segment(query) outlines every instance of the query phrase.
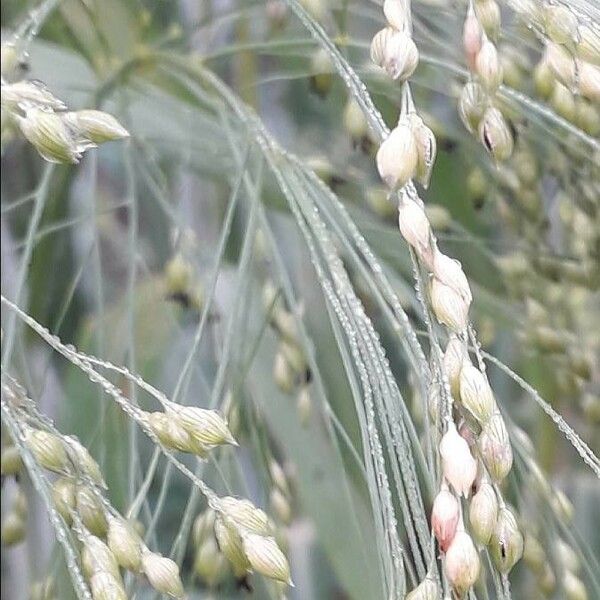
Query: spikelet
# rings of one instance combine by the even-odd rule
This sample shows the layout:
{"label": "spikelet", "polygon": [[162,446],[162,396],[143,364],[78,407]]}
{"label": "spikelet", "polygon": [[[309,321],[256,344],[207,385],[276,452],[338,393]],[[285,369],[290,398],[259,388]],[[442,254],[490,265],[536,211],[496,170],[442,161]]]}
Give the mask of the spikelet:
{"label": "spikelet", "polygon": [[130,524],[121,519],[110,516],[108,520],[108,524],[107,543],[115,558],[119,566],[131,571],[139,571],[141,567],[142,545],[142,541],[140,537]]}
{"label": "spikelet", "polygon": [[179,568],[175,562],[168,558],[147,550],[142,555],[142,567],[143,571],[153,588],[162,593],[177,599],[184,598],[185,592],[179,574]]}
{"label": "spikelet", "polygon": [[271,536],[264,536],[256,534],[249,534],[243,538],[243,548],[252,568],[259,573],[267,577],[293,586],[290,574],[290,570],[288,562],[285,556],[281,551],[275,539]]}

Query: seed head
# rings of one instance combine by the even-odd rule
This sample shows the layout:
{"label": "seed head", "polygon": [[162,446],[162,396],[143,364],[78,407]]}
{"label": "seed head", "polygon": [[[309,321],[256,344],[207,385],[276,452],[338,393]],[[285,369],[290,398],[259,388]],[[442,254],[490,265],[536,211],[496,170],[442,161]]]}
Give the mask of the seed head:
{"label": "seed head", "polygon": [[253,503],[246,499],[240,499],[230,496],[225,496],[219,500],[219,507],[221,511],[239,527],[246,530],[263,535],[269,534],[271,530],[271,525],[267,514],[262,510],[256,507]]}
{"label": "seed head", "polygon": [[290,574],[290,569],[288,561],[272,536],[264,536],[256,534],[249,534],[243,537],[243,548],[252,568],[259,573],[267,577],[287,584],[293,586]]}
{"label": "seed head", "polygon": [[313,405],[310,393],[309,386],[303,385],[299,390],[296,402],[297,413],[300,423],[303,427],[307,426],[310,420],[311,414],[312,416]]}
{"label": "seed head", "polygon": [[86,486],[79,486],[76,491],[76,509],[81,519],[88,530],[97,537],[105,537],[108,526],[104,509],[94,491],[90,488]]}
{"label": "seed head", "polygon": [[578,39],[578,20],[575,14],[565,4],[547,4],[545,7],[544,16],[546,33],[551,40],[558,44],[575,44]]}
{"label": "seed head", "polygon": [[179,568],[174,561],[157,553],[149,551],[145,551],[142,556],[142,568],[152,587],[161,593],[165,594],[174,598],[184,598],[185,592],[179,574]]}
{"label": "seed head", "polygon": [[562,490],[556,490],[553,498],[552,499],[552,506],[556,514],[565,524],[569,523],[573,520],[574,512],[574,508],[572,503],[570,500]]}
{"label": "seed head", "polygon": [[414,201],[403,194],[398,206],[398,220],[400,232],[404,238],[413,248],[421,260],[427,265],[432,266],[433,254],[431,236],[431,229],[429,221],[423,209]]}
{"label": "seed head", "polygon": [[206,539],[213,536],[214,532],[215,519],[216,515],[212,508],[208,508],[199,514],[194,521],[192,532],[192,538],[195,546],[200,547]]}
{"label": "seed head", "polygon": [[0,89],[0,93],[2,109],[14,111],[17,107],[21,107],[25,110],[32,107],[36,107],[59,111],[66,109],[66,105],[62,101],[55,97],[41,81],[35,80],[29,81],[21,81],[10,84],[3,84]]}
{"label": "seed head", "polygon": [[18,121],[21,131],[25,137],[36,149],[45,160],[54,163],[75,164],[79,162],[83,151],[94,146],[89,144],[79,142],[74,139],[70,130],[62,117],[46,109],[31,107],[26,110],[25,117],[18,117]]}
{"label": "seed head", "polygon": [[352,139],[358,141],[368,135],[368,126],[367,121],[363,112],[359,105],[354,98],[350,97],[345,106],[343,116],[343,121],[346,131],[348,132]]}
{"label": "seed head", "polygon": [[485,40],[476,58],[475,63],[476,72],[479,76],[482,83],[488,92],[494,92],[501,85],[503,78],[503,69],[501,65],[496,47],[490,40]]}
{"label": "seed head", "polygon": [[391,27],[387,27],[378,32],[374,37],[371,44],[371,59],[377,65],[385,69],[388,74],[392,79],[403,81],[409,78],[415,70],[419,59],[419,54],[416,45],[410,36],[406,33],[395,29]]}
{"label": "seed head", "polygon": [[426,576],[424,580],[414,589],[408,593],[405,600],[437,600],[440,596],[440,591],[437,583],[432,577]]}
{"label": "seed head", "polygon": [[482,29],[479,21],[475,14],[472,10],[469,10],[463,26],[463,46],[468,66],[471,71],[475,71],[475,61],[482,45]]}
{"label": "seed head", "polygon": [[3,81],[12,81],[16,74],[21,60],[21,54],[13,42],[8,42],[6,43],[2,43],[0,53],[1,60],[0,63],[0,73]]}
{"label": "seed head", "polygon": [[439,449],[442,461],[442,469],[444,477],[458,494],[467,497],[475,480],[477,473],[477,464],[471,453],[468,445],[464,438],[460,436],[456,428],[455,424],[451,422],[440,443]]}
{"label": "seed head", "polygon": [[460,262],[444,254],[438,250],[434,253],[433,268],[433,273],[436,278],[446,285],[454,289],[466,302],[471,303],[472,296],[469,284]]}
{"label": "seed head", "polygon": [[463,123],[469,132],[473,133],[477,131],[486,109],[487,105],[487,99],[485,91],[480,83],[476,82],[468,82],[462,89],[459,101],[459,114]]}
{"label": "seed head", "polygon": [[544,99],[547,99],[552,93],[556,79],[553,71],[550,67],[547,60],[543,59],[537,63],[533,73],[533,77],[536,93]]}
{"label": "seed head", "polygon": [[282,307],[279,307],[274,313],[274,323],[280,335],[287,341],[294,344],[298,344],[298,330],[295,316],[289,311]]}
{"label": "seed head", "polygon": [[600,28],[589,25],[581,24],[578,29],[579,37],[579,42],[576,49],[578,56],[582,59],[598,66],[600,66]]}
{"label": "seed head", "polygon": [[406,26],[406,4],[401,0],[384,0],[383,11],[388,24],[397,31],[403,31]]}
{"label": "seed head", "polygon": [[10,511],[3,521],[0,530],[0,538],[2,545],[9,547],[21,543],[25,537],[25,522],[22,517],[18,515],[15,511]]}
{"label": "seed head", "polygon": [[487,422],[496,409],[496,404],[492,390],[485,375],[468,360],[464,360],[460,375],[460,395],[461,403],[468,412],[476,418],[479,423],[483,424]]}
{"label": "seed head", "polygon": [[21,471],[23,464],[21,456],[17,447],[15,446],[7,446],[2,448],[0,463],[0,472],[2,476],[16,475]]}
{"label": "seed head", "polygon": [[141,567],[142,541],[137,533],[130,524],[119,518],[109,517],[109,524],[107,536],[108,545],[112,552],[118,564],[125,569],[132,571],[139,571]]}
{"label": "seed head", "polygon": [[462,597],[474,584],[477,580],[480,570],[480,561],[478,553],[471,538],[463,529],[459,529],[456,534],[446,553],[445,562],[445,570],[447,578],[459,597]]}
{"label": "seed head", "polygon": [[448,380],[453,397],[458,400],[460,399],[460,375],[463,363],[467,357],[467,353],[465,345],[461,339],[456,334],[451,334],[443,358],[443,366],[444,372]]}
{"label": "seed head", "polygon": [[466,329],[468,322],[468,317],[469,303],[453,288],[443,283],[438,278],[433,277],[431,281],[430,294],[432,307],[435,315],[438,321],[446,325],[454,332],[458,333],[462,332]]}
{"label": "seed head", "polygon": [[269,471],[273,484],[281,490],[285,495],[290,493],[287,475],[281,465],[274,459],[272,459],[269,464]]}
{"label": "seed head", "polygon": [[524,539],[520,531],[515,517],[513,513],[508,507],[505,506],[500,508],[495,527],[490,540],[490,551],[493,559],[498,569],[504,573],[508,573],[523,555]]}
{"label": "seed head", "polygon": [[512,467],[513,457],[512,449],[505,423],[503,418],[499,413],[495,413],[483,427],[478,443],[482,458],[490,474],[496,481],[500,481],[506,477]]}
{"label": "seed head", "polygon": [[577,62],[564,47],[555,43],[548,42],[545,49],[543,60],[545,60],[555,77],[569,89],[575,85],[578,76],[577,71]]}
{"label": "seed head", "polygon": [[72,436],[66,436],[65,439],[67,451],[71,457],[72,462],[86,475],[95,483],[99,486],[105,488],[107,487],[102,476],[102,473],[98,464],[88,451],[86,447],[82,445],[76,437]]}
{"label": "seed head", "polygon": [[578,88],[580,93],[591,101],[596,103],[600,103],[600,66],[594,65],[583,61],[579,61],[578,66]]}
{"label": "seed head", "polygon": [[550,98],[550,103],[556,113],[566,119],[571,121],[575,119],[576,107],[574,95],[567,87],[559,82],[556,82]]}
{"label": "seed head", "polygon": [[487,545],[489,542],[495,527],[498,515],[498,500],[492,485],[487,481],[484,480],[477,491],[470,500],[469,509],[469,520],[474,538],[481,544]]}
{"label": "seed head", "polygon": [[25,435],[25,441],[32,453],[36,461],[43,467],[48,470],[59,473],[64,473],[68,471],[70,465],[63,441],[55,434],[41,430],[29,429]]}
{"label": "seed head", "polygon": [[121,580],[106,572],[98,572],[91,577],[90,584],[93,600],[127,600],[127,596],[123,587]]}
{"label": "seed head", "polygon": [[479,126],[479,134],[481,142],[493,158],[497,161],[503,161],[511,156],[513,148],[513,137],[509,127],[500,110],[494,107],[490,107],[485,112],[482,120]]}
{"label": "seed head", "polygon": [[79,132],[86,138],[97,144],[129,137],[128,131],[111,115],[105,112],[96,110],[83,110],[79,111],[66,113],[64,117],[70,127]]}
{"label": "seed head", "polygon": [[273,377],[275,382],[279,389],[285,393],[289,393],[293,390],[294,384],[294,375],[291,367],[285,356],[282,352],[277,352],[275,356],[273,368]]}
{"label": "seed head", "polygon": [[102,540],[95,536],[91,535],[85,537],[82,553],[82,564],[83,572],[89,580],[97,573],[107,573],[111,575],[116,579],[120,579],[119,566],[111,550]]}
{"label": "seed head", "polygon": [[289,501],[279,488],[273,488],[270,493],[270,504],[273,510],[281,522],[287,525],[291,522],[292,512]]}
{"label": "seed head", "polygon": [[391,132],[381,145],[377,153],[376,159],[378,171],[381,178],[391,190],[395,190],[405,185],[415,174],[418,162],[418,153],[416,141],[412,129],[407,121],[401,121]]}
{"label": "seed head", "polygon": [[215,521],[215,534],[220,550],[229,561],[231,563],[234,574],[237,577],[243,576],[250,568],[250,564],[244,550],[241,538],[238,532],[229,525],[224,522],[219,516]]}
{"label": "seed head", "polygon": [[72,521],[72,516],[71,512],[75,509],[76,504],[75,487],[72,481],[67,478],[58,478],[52,486],[52,496],[54,505],[57,511],[69,526]]}
{"label": "seed head", "polygon": [[151,413],[147,413],[146,416],[149,426],[162,444],[168,448],[185,452],[193,453],[203,457],[207,455],[208,448],[197,442],[183,426],[177,416],[158,411]]}
{"label": "seed head", "polygon": [[409,118],[416,144],[417,150],[417,166],[416,175],[418,180],[424,188],[428,187],[433,166],[436,156],[437,148],[435,136],[432,131],[424,122],[422,118],[413,113]]}
{"label": "seed head", "polygon": [[445,484],[435,498],[432,509],[431,522],[432,528],[437,539],[442,552],[446,552],[455,536],[460,515],[458,499],[448,489]]}
{"label": "seed head", "polygon": [[298,374],[304,373],[306,369],[306,359],[301,347],[295,343],[293,343],[284,339],[280,341],[279,350],[285,357],[288,363],[295,373]]}
{"label": "seed head", "polygon": [[173,413],[177,415],[178,420],[185,430],[197,441],[201,444],[209,446],[227,444],[238,445],[228,428],[225,419],[215,410],[208,409],[192,406],[177,406],[171,407]]}
{"label": "seed head", "polygon": [[542,546],[535,536],[531,532],[527,531],[524,537],[524,543],[523,560],[532,571],[539,574],[542,572],[546,562],[546,554]]}
{"label": "seed head", "polygon": [[209,587],[215,587],[222,579],[225,574],[226,568],[226,560],[223,554],[219,550],[215,538],[212,536],[205,539],[197,551],[194,563],[194,573],[198,575]]}
{"label": "seed head", "polygon": [[189,288],[192,279],[193,273],[191,264],[185,260],[181,254],[177,254],[169,260],[165,266],[165,270],[166,284],[169,294],[174,295],[186,292]]}
{"label": "seed head", "polygon": [[322,98],[327,96],[331,89],[333,81],[333,76],[332,74],[334,69],[329,55],[326,50],[321,48],[313,56],[311,62],[311,72],[314,73],[311,77],[311,87],[312,91]]}
{"label": "seed head", "polygon": [[491,38],[496,39],[499,33],[501,18],[500,9],[498,3],[494,0],[480,0],[475,3],[475,13],[486,33]]}

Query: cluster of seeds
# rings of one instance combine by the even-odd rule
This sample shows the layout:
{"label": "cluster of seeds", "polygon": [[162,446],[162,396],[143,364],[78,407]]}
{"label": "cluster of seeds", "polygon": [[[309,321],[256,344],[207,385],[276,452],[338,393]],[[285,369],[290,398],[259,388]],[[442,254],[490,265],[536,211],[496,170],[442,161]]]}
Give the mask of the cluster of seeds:
{"label": "cluster of seeds", "polygon": [[[94,600],[121,600],[127,597],[120,569],[145,575],[151,586],[161,593],[176,598],[185,596],[178,565],[172,560],[148,549],[135,525],[123,518],[110,504],[103,492],[106,488],[99,465],[76,437],[63,435],[51,426],[31,426],[25,409],[33,403],[15,381],[16,388],[5,386],[17,410],[24,413],[23,440],[40,468],[60,476],[51,485],[52,505],[80,542],[82,570],[88,580]],[[220,499],[205,485],[201,490],[207,497],[214,516],[214,534],[220,551],[232,564],[234,574],[239,578],[254,570],[284,585],[291,585],[289,564],[273,535],[275,530],[267,515],[248,501],[228,496]],[[214,447],[225,444],[236,444],[225,420],[216,411],[189,406],[180,406],[162,397],[164,412],[141,413],[141,419],[152,431],[166,448],[188,452],[204,457]],[[7,471],[18,472],[21,462],[7,454],[3,463]]]}
{"label": "cluster of seeds", "polygon": [[237,443],[229,430],[226,420],[215,410],[191,406],[183,406],[169,402],[164,411],[149,412],[144,415],[150,427],[163,445],[170,449],[192,454],[204,458],[208,457],[208,452],[217,446],[229,444],[236,447]]}
{"label": "cluster of seeds", "polygon": [[576,13],[574,8],[565,3],[552,3],[548,2],[538,6],[521,7],[521,14],[534,28],[545,41],[544,51],[534,70],[534,79],[536,90],[541,97],[548,101],[557,113],[592,135],[597,135],[600,125],[598,118],[598,104],[600,100],[600,27],[589,18]]}
{"label": "cluster of seeds", "polygon": [[225,556],[221,551],[219,547],[214,533],[215,513],[211,508],[208,508],[198,515],[194,521],[192,537],[195,554],[193,570],[195,575],[209,588],[215,588],[224,580],[228,573],[228,562]]}
{"label": "cluster of seeds", "polygon": [[378,66],[384,69],[392,80],[405,81],[415,72],[419,59],[418,49],[412,38],[404,4],[396,0],[385,0],[383,9],[387,23],[387,26],[375,35],[371,43],[371,59]]}
{"label": "cluster of seeds", "polygon": [[[483,368],[473,365],[468,354],[468,315],[472,297],[470,286],[459,262],[442,253],[438,247],[422,203],[410,181],[415,177],[423,186],[427,185],[435,157],[436,144],[434,134],[415,114],[411,102],[405,102],[398,125],[382,144],[377,154],[377,164],[380,176],[391,192],[399,191],[399,229],[430,277],[429,295],[433,312],[439,322],[448,328],[449,339],[444,356],[440,358],[440,381],[450,384],[444,391],[446,403],[441,407],[439,394],[432,405],[436,424],[443,417],[444,433],[439,444],[442,474],[441,486],[433,506],[431,524],[444,558],[444,572],[455,593],[461,598],[474,585],[480,574],[480,555],[473,538],[482,546],[488,545],[497,568],[507,574],[523,553],[523,540],[514,513],[504,502],[499,486],[511,469],[513,461],[512,449],[505,422],[500,412]],[[495,47],[488,38],[471,7],[468,19],[476,19],[481,44],[473,56],[480,80],[476,85],[486,89],[486,97],[500,85],[502,78]],[[383,35],[380,31],[372,45],[372,58],[393,77],[412,73],[416,64],[405,70],[391,66],[408,63],[405,57],[390,58],[392,50],[413,56],[408,42],[386,46],[388,54],[381,52]],[[493,107],[482,112],[482,136],[495,139],[487,148],[498,158],[496,127],[499,118],[508,131],[501,114],[496,116]],[[384,11],[392,28],[408,22],[404,3],[386,0]],[[413,593],[415,598],[437,597],[436,581],[428,576]],[[468,524],[460,502],[461,497],[470,498]],[[506,159],[512,150],[512,137],[508,137],[505,144],[510,149],[501,156]],[[496,29],[490,17],[486,22],[491,35]],[[495,2],[486,3],[488,14],[494,13]]]}
{"label": "cluster of seeds", "polygon": [[61,475],[52,485],[52,496],[54,507],[68,526],[72,527],[82,544],[81,549],[82,570],[88,581],[94,600],[127,599],[120,568],[136,573],[143,573],[154,589],[175,598],[184,598],[183,586],[179,577],[179,568],[172,560],[150,551],[135,528],[113,509],[100,490],[106,488],[99,466],[85,447],[73,436],[64,436],[57,433],[31,427],[25,429],[25,441],[37,463],[46,470]]}
{"label": "cluster of seeds", "polygon": [[[439,446],[443,478],[441,487],[433,505],[431,521],[441,551],[445,553],[445,569],[448,579],[459,594],[463,594],[476,582],[480,568],[480,558],[473,539],[481,546],[487,546],[498,570],[507,574],[523,554],[523,540],[514,513],[505,503],[500,490],[500,485],[510,471],[513,463],[513,452],[504,420],[500,413],[485,373],[472,364],[463,341],[456,335],[451,335],[443,360],[443,369],[450,386],[456,416],[460,419],[458,428],[451,420]],[[468,499],[468,525],[459,500],[461,496]]]}
{"label": "cluster of seeds", "polygon": [[[468,189],[476,208],[480,208],[486,195],[491,196],[509,241],[517,249],[496,259],[509,294],[523,305],[519,324],[523,347],[545,361],[556,391],[549,400],[569,408],[577,403],[590,424],[598,424],[600,402],[594,382],[597,348],[597,333],[589,327],[594,318],[591,313],[600,275],[598,267],[599,217],[598,205],[599,187],[597,152],[581,165],[581,145],[574,139],[576,129],[566,131],[558,147],[534,136],[526,137],[527,125],[522,120],[513,156],[489,173],[476,166],[467,179]],[[542,100],[581,131],[593,137],[600,133],[600,105],[597,100],[597,87],[600,83],[600,29],[585,16],[563,4],[550,2],[535,8],[529,3],[520,3],[515,8],[533,33],[544,40],[544,52],[535,70],[532,84]],[[532,93],[517,76],[510,84]],[[583,83],[578,76],[568,80],[564,77],[570,68],[573,74],[583,71]],[[515,59],[504,63],[504,72],[514,72]],[[531,69],[528,52],[522,51],[520,61]]]}
{"label": "cluster of seeds", "polygon": [[11,139],[16,128],[31,143],[45,160],[54,163],[78,163],[85,151],[106,142],[125,138],[129,136],[128,132],[116,119],[106,112],[95,110],[70,111],[65,103],[56,97],[52,93],[42,82],[35,80],[12,81],[17,76],[18,54],[12,46],[2,45],[2,77],[0,89],[2,116],[2,143]]}
{"label": "cluster of seeds", "polygon": [[110,598],[122,600],[127,598],[120,568],[134,573],[143,573],[152,587],[159,592],[174,598],[184,598],[185,592],[179,574],[179,568],[173,560],[151,551],[146,547],[139,534],[132,525],[120,517],[109,516],[106,541],[84,530],[83,540],[82,561],[84,574],[88,578],[94,599],[103,600]]}
{"label": "cluster of seeds", "polygon": [[[24,427],[24,440],[37,464],[48,471],[60,475],[52,484],[51,495],[54,508],[81,541],[81,558],[82,570],[88,581],[94,600],[127,599],[120,568],[144,574],[155,589],[176,598],[182,598],[184,594],[177,565],[172,561],[149,550],[131,524],[125,521],[110,505],[100,490],[106,489],[99,466],[86,448],[73,436],[65,436],[55,432],[28,426]],[[26,501],[16,498],[14,509],[21,518],[26,511]],[[48,599],[55,597],[41,583],[36,597]]]}
{"label": "cluster of seeds", "polygon": [[574,508],[572,504],[563,492],[552,487],[534,457],[535,453],[533,444],[525,432],[517,428],[515,432],[522,450],[522,455],[528,464],[531,475],[531,487],[527,490],[528,504],[524,510],[524,538],[523,561],[534,577],[535,589],[540,590],[545,597],[552,597],[561,586],[564,591],[565,597],[569,600],[588,600],[587,588],[580,577],[581,563],[578,553],[554,528],[549,534],[547,521],[540,517],[539,508],[541,502],[551,506],[554,520],[567,530],[572,527]]}
{"label": "cluster of seeds", "polygon": [[312,413],[312,402],[310,392],[311,373],[306,361],[304,350],[300,342],[295,317],[284,305],[272,281],[267,281],[263,289],[263,302],[265,310],[269,311],[272,326],[279,337],[279,345],[274,359],[273,372],[274,381],[281,391],[287,394],[295,393],[298,414],[301,424],[307,424]]}
{"label": "cluster of seeds", "polygon": [[265,512],[255,506],[248,500],[227,496],[219,499],[213,508],[208,508],[196,518],[192,535],[196,554],[194,564],[195,573],[210,587],[216,587],[228,573],[227,562],[238,584],[251,590],[248,576],[253,570],[280,584],[292,585],[289,565],[275,538],[276,528]]}
{"label": "cluster of seeds", "polygon": [[481,142],[495,161],[504,161],[512,154],[514,141],[510,126],[495,100],[496,92],[503,81],[504,69],[495,43],[500,29],[500,9],[495,0],[477,0],[474,4],[470,2],[463,29],[463,44],[467,65],[471,74],[471,78],[462,89],[459,102],[459,113],[466,128],[472,133],[477,133]]}

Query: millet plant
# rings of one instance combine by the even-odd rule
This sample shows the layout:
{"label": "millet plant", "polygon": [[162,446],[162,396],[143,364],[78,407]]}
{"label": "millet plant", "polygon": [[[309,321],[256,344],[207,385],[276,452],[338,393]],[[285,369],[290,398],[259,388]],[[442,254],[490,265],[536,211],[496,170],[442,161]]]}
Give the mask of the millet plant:
{"label": "millet plant", "polygon": [[170,1],[148,0],[6,0],[2,6],[2,401],[2,596],[10,599],[249,598],[415,600],[542,598],[575,600],[600,598],[600,426],[600,7],[592,0],[383,0]]}

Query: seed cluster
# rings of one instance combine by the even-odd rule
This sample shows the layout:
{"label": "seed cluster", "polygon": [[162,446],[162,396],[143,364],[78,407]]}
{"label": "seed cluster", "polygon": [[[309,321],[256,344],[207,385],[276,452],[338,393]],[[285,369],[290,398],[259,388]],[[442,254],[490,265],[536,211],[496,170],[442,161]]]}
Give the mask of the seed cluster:
{"label": "seed cluster", "polygon": [[37,80],[27,80],[13,81],[18,75],[19,56],[14,46],[10,43],[2,45],[2,76],[0,88],[2,115],[1,135],[3,143],[12,138],[17,129],[36,149],[43,158],[52,163],[77,164],[85,151],[106,142],[130,137],[128,131],[110,114],[97,110],[88,110],[70,111],[65,103],[54,95],[43,83]]}
{"label": "seed cluster", "polygon": [[467,65],[471,73],[471,78],[464,86],[460,96],[459,113],[466,128],[472,133],[477,133],[480,141],[495,161],[503,161],[509,158],[512,153],[514,143],[513,134],[498,104],[494,102],[496,92],[503,81],[504,69],[495,43],[500,29],[500,9],[495,0],[477,0],[474,4],[470,2],[463,28],[463,46]]}
{"label": "seed cluster", "polygon": [[[176,562],[148,549],[142,538],[141,524],[128,521],[115,510],[104,495],[106,487],[99,465],[76,437],[63,435],[48,422],[48,426],[23,424],[24,441],[38,465],[45,470],[58,476],[51,485],[52,506],[81,543],[80,554],[82,570],[89,584],[94,600],[126,599],[121,569],[144,575],[154,589],[173,598],[183,598],[185,593]],[[218,552],[229,560],[237,577],[244,578],[251,571],[256,571],[284,585],[291,585],[289,565],[274,536],[276,529],[266,514],[249,501],[228,496],[221,498],[210,496]],[[166,448],[195,454],[204,457],[215,447],[224,444],[236,444],[224,420],[217,411],[182,405],[163,400],[165,412],[145,413],[143,418]],[[27,507],[24,497],[18,493],[10,513],[3,524],[3,541],[8,545],[16,543],[24,537],[24,525],[15,528],[13,513],[23,522]],[[214,551],[197,542],[196,571],[214,585],[219,579],[213,565],[209,570],[204,561],[215,562]],[[18,476],[22,468],[20,456],[12,450],[14,446],[6,442],[2,454],[2,474]],[[3,384],[3,388],[11,391],[10,400],[25,414],[25,392],[19,385],[16,393]],[[283,472],[273,467],[274,489],[289,491]],[[278,510],[285,513],[278,499]],[[203,537],[196,532],[195,540]]]}
{"label": "seed cluster", "polygon": [[265,512],[255,506],[248,500],[227,496],[221,498],[215,508],[208,508],[198,515],[194,523],[192,538],[195,550],[194,572],[209,587],[213,588],[219,585],[226,577],[230,568],[239,585],[249,590],[253,589],[248,578],[250,572],[255,571],[274,581],[279,586],[292,585],[289,564],[276,539],[277,529]]}
{"label": "seed cluster", "polygon": [[[380,176],[391,192],[399,191],[399,229],[430,276],[429,296],[433,312],[439,322],[448,328],[449,339],[444,356],[440,358],[441,380],[449,384],[448,406],[439,407],[440,397],[431,405],[437,423],[443,414],[444,433],[439,444],[442,475],[440,491],[434,502],[431,520],[432,529],[444,554],[444,571],[456,594],[461,598],[476,583],[480,572],[480,557],[472,536],[476,534],[479,544],[488,544],[498,569],[506,574],[522,556],[523,538],[511,509],[504,504],[499,485],[511,470],[513,455],[507,429],[482,366],[473,365],[468,353],[468,315],[472,297],[470,286],[459,262],[444,254],[438,247],[422,202],[412,187],[413,177],[426,186],[435,158],[435,136],[415,115],[410,102],[405,104],[397,126],[382,144],[376,157]],[[486,95],[494,92],[501,83],[502,75],[495,47],[482,30],[476,39],[482,43],[473,51],[473,60],[481,81],[477,84]],[[512,151],[512,138],[506,138],[502,151],[498,151],[503,119],[494,107],[481,111],[480,131],[485,139],[494,139],[487,147],[496,158],[507,158]],[[386,18],[397,10],[404,13],[403,27],[408,28],[404,4],[387,0]],[[463,514],[460,496],[470,500],[470,531]],[[471,6],[468,29],[481,26]],[[386,64],[372,47],[372,58],[384,68]],[[494,33],[494,22],[490,17],[487,31]],[[375,43],[376,50],[381,47],[381,39]],[[390,25],[400,23],[394,18]]]}
{"label": "seed cluster", "polygon": [[295,317],[284,305],[275,286],[271,281],[266,281],[263,290],[263,305],[270,315],[270,322],[279,339],[278,349],[275,355],[273,367],[273,378],[278,388],[285,394],[296,394],[296,403],[298,416],[301,424],[305,425],[309,422],[312,412],[312,403],[310,391],[311,375],[303,348],[299,339]]}

